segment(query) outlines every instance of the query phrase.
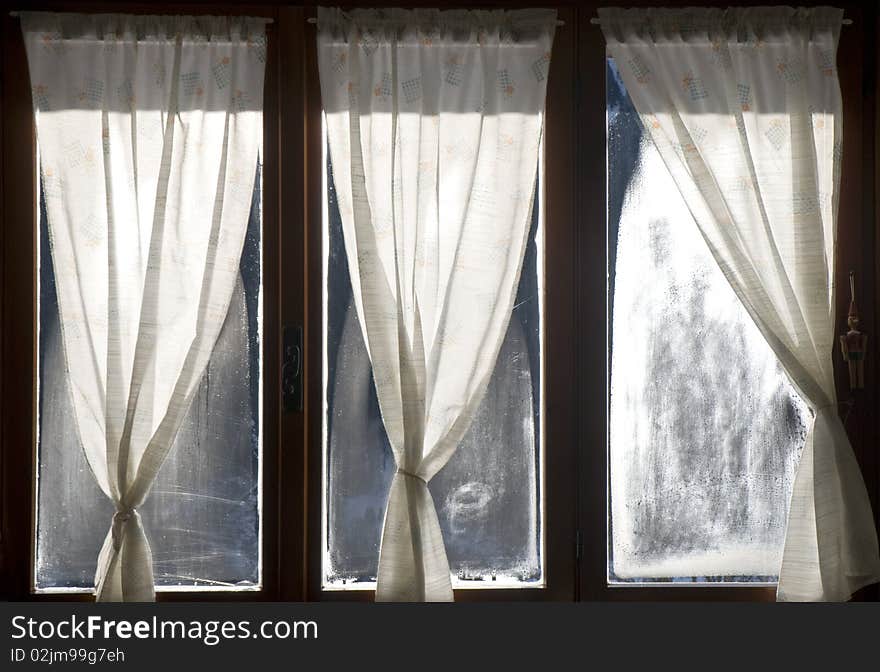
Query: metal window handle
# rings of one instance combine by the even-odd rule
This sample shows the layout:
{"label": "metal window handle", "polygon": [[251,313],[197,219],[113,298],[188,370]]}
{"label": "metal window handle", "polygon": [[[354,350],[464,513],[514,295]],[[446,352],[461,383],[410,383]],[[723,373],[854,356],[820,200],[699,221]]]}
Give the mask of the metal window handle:
{"label": "metal window handle", "polygon": [[283,330],[281,380],[282,405],[284,412],[301,412],[303,408],[303,361],[302,327],[285,326]]}
{"label": "metal window handle", "polygon": [[855,279],[855,273],[851,270],[849,275],[851,298],[847,320],[849,331],[840,336],[840,346],[844,361],[847,363],[851,390],[865,389],[864,361],[867,353],[868,336],[859,330],[860,320],[856,302]]}

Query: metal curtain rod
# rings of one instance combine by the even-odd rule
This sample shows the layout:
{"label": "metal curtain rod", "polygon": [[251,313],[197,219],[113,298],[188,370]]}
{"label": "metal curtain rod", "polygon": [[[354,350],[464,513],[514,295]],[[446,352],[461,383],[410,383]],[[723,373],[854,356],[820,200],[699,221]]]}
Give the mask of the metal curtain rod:
{"label": "metal curtain rod", "polygon": [[[591,18],[590,23],[594,25],[601,25],[601,19],[594,17],[595,18]],[[842,21],[842,25],[850,25],[853,23],[851,19],[843,19]]]}
{"label": "metal curtain rod", "polygon": [[[252,17],[254,18],[261,19],[264,23],[269,24],[274,23],[274,19],[270,17]],[[20,11],[10,11],[8,16],[15,17],[20,17],[21,13]],[[103,13],[107,13],[105,12],[95,12],[96,14]],[[197,18],[200,15],[193,15]],[[172,15],[167,15],[167,14],[163,16],[174,16]]]}
{"label": "metal curtain rod", "polygon": [[[307,22],[311,24],[316,24],[317,22],[317,18],[313,17],[309,17],[308,19],[307,17]],[[564,26],[565,22],[561,20],[557,20],[556,23],[557,26]],[[594,20],[595,23],[598,20]]]}

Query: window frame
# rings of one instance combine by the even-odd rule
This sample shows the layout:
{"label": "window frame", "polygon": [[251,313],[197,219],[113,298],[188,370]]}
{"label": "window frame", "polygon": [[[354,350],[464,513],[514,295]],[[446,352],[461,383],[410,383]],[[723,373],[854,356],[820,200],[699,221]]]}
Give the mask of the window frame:
{"label": "window frame", "polygon": [[[576,600],[575,509],[576,490],[574,397],[565,391],[574,389],[575,334],[573,329],[574,277],[573,233],[574,153],[570,139],[574,131],[573,97],[567,88],[573,80],[575,9],[561,7],[558,18],[567,25],[556,30],[548,84],[544,131],[544,317],[542,337],[543,356],[544,470],[544,586],[513,588],[471,587],[453,590],[457,602],[500,601],[572,601]],[[307,401],[307,509],[305,599],[325,601],[373,601],[373,590],[326,590],[322,588],[322,424],[323,420],[322,357],[323,322],[322,305],[322,206],[325,196],[322,190],[322,147],[320,89],[317,64],[316,27],[306,22],[304,46],[306,96],[304,122],[306,137],[306,181],[307,312],[305,316]],[[380,3],[407,6],[420,3]]]}
{"label": "window frame", "polygon": [[[39,243],[37,188],[36,139],[26,53],[19,19],[7,14],[2,15],[2,90],[0,103],[3,144],[2,159],[2,292],[2,362],[0,397],[2,408],[2,450],[0,454],[0,568],[0,595],[5,599],[44,601],[93,601],[91,592],[36,592],[34,571],[37,487],[37,300],[38,288],[37,247]],[[279,258],[267,252],[279,247],[278,188],[277,42],[273,23],[267,24],[267,54],[264,99],[262,214],[263,278],[262,370],[263,419],[262,436],[262,583],[259,589],[235,590],[190,590],[185,587],[156,590],[157,602],[202,601],[258,601],[278,598],[278,507],[265,505],[277,499],[278,376],[278,276]],[[64,11],[176,14],[215,14],[264,16],[275,20],[274,8],[233,6],[201,7],[156,4],[152,6],[122,4],[85,6],[81,3],[51,3],[50,7],[37,8]],[[21,381],[30,381],[29,393],[21,394]],[[28,446],[26,450],[14,450],[14,446]]]}
{"label": "window frame", "polygon": [[[610,355],[610,321],[607,277],[614,242],[607,240],[607,218],[590,217],[590,203],[607,203],[607,164],[586,157],[606,156],[606,125],[605,96],[578,84],[578,148],[578,215],[583,225],[578,227],[578,330],[586,346],[578,350],[579,393],[582,400],[602,399],[604,403],[580,403],[579,452],[581,456],[579,528],[586,542],[579,579],[579,594],[581,600],[608,601],[776,601],[776,586],[688,584],[681,585],[609,584],[607,580],[608,427]],[[856,270],[862,331],[876,334],[876,304],[880,288],[880,273],[874,273],[878,223],[874,189],[880,186],[875,168],[875,146],[880,117],[876,117],[877,64],[865,58],[865,44],[872,44],[878,28],[877,8],[842,1],[846,16],[853,23],[843,27],[838,54],[839,71],[845,128],[838,230],[838,255],[835,279],[837,288],[835,334],[845,333],[849,299],[848,270]],[[855,409],[846,426],[877,517],[880,475],[875,449],[878,424],[869,411],[876,406],[877,357],[866,368],[866,389],[853,394],[849,389],[848,374],[837,347],[833,359],[839,401],[855,399]],[[605,82],[606,50],[601,28],[589,22],[606,3],[591,3],[580,8],[578,18],[578,73],[581,82]],[[860,590],[853,600],[877,600],[880,590],[877,584]],[[686,0],[665,0],[664,6],[678,7],[694,5]],[[590,447],[602,446],[603,459],[589,459]],[[725,8],[731,3],[705,0],[698,5]],[[604,329],[595,328],[595,315],[605,315]],[[635,1],[626,6],[653,6],[657,3]],[[747,1],[735,4],[760,5],[767,3]],[[802,6],[816,6],[822,2],[802,2]]]}
{"label": "window frame", "polygon": [[[600,28],[590,22],[604,2],[506,0],[501,7],[557,6],[563,25],[556,32],[548,87],[545,129],[545,474],[545,588],[456,590],[456,601],[543,600],[568,601],[773,601],[776,591],[765,587],[608,585],[606,581],[607,411],[607,225],[596,204],[606,204],[605,101],[595,88],[605,78],[605,44]],[[321,112],[314,29],[305,19],[316,16],[316,1],[297,6],[274,2],[219,5],[149,1],[117,3],[46,0],[37,8],[55,11],[254,15],[269,17],[263,141],[263,585],[260,591],[158,592],[157,601],[372,600],[373,591],[321,591],[321,425],[322,420],[321,211]],[[33,593],[36,420],[36,265],[37,223],[35,141],[26,57],[18,19],[3,14],[0,68],[0,122],[2,150],[0,169],[0,408],[0,599],[91,602],[91,594]],[[848,269],[856,270],[863,332],[876,335],[880,310],[880,215],[876,207],[880,180],[875,161],[880,145],[880,109],[877,105],[880,52],[866,48],[880,32],[879,10],[848,0],[839,4],[854,24],[845,27],[838,54],[846,129],[838,240],[836,334],[846,330]],[[859,393],[847,427],[880,526],[880,416],[869,413],[879,405],[880,358],[871,353],[866,360],[866,389]],[[306,356],[303,362],[304,412],[283,413],[280,407],[280,339],[284,325],[303,326]],[[834,359],[839,399],[851,399],[845,367],[837,350]],[[432,7],[433,0],[345,3],[366,6]],[[689,6],[694,0],[610,2],[630,6]],[[855,599],[880,600],[880,585],[862,589]],[[454,0],[447,7],[466,7],[489,3]],[[699,5],[726,7],[728,2],[704,0]],[[767,4],[761,0],[744,0],[735,4]]]}

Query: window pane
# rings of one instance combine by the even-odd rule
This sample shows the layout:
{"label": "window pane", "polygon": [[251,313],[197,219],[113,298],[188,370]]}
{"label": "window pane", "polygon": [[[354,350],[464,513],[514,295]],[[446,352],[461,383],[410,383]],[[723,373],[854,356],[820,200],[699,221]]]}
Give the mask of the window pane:
{"label": "window pane", "polygon": [[[206,371],[173,446],[145,503],[139,508],[153,555],[153,570],[157,588],[182,587],[256,588],[260,582],[259,536],[260,370],[261,353],[260,332],[261,269],[260,174],[258,170],[246,240],[240,266],[240,275],[226,320]],[[110,526],[115,507],[97,486],[78,441],[62,346],[45,204],[41,202],[40,232],[38,508],[35,583],[38,590],[93,588],[98,554]]]}
{"label": "window pane", "polygon": [[777,360],[716,265],[657,150],[643,128],[610,58],[607,75],[608,168],[611,324],[610,477],[608,575],[611,582],[670,581],[727,582],[773,582],[777,579],[793,478],[805,436],[809,410],[792,387]]}
{"label": "window pane", "polygon": [[[540,432],[541,394],[540,306],[541,296],[539,207],[536,203],[514,311],[487,393],[472,424],[454,456],[429,484],[438,514],[455,587],[522,587],[543,585],[543,551]],[[373,588],[377,572],[379,548],[387,496],[396,467],[383,426],[370,365],[354,305],[340,219],[328,161],[326,174],[328,199],[325,220],[325,362],[325,477],[323,582],[326,589]]]}

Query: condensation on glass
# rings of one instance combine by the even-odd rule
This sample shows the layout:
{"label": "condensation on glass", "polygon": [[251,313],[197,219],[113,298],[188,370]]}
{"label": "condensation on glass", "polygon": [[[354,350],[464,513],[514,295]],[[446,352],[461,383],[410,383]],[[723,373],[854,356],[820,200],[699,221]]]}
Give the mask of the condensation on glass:
{"label": "condensation on glass", "polygon": [[[455,588],[543,587],[543,549],[541,427],[541,389],[542,231],[539,205],[536,198],[529,239],[512,317],[486,395],[472,424],[451,460],[429,483],[439,519]],[[325,370],[323,552],[322,581],[325,589],[369,589],[375,587],[380,541],[387,496],[396,467],[382,421],[369,360],[354,304],[329,158],[325,162],[324,271],[325,311],[324,340]]]}
{"label": "condensation on glass", "polygon": [[[184,422],[140,512],[153,555],[153,570],[157,590],[254,590],[260,587],[260,487],[261,415],[260,397],[261,365],[261,178],[259,165],[239,276],[228,313],[207,368]],[[45,205],[41,198],[40,216],[38,489],[35,569],[36,591],[92,590],[99,551],[110,526],[114,506],[97,485],[78,441],[61,341],[60,324]]]}
{"label": "condensation on glass", "polygon": [[611,58],[607,70],[609,305],[612,323],[610,396],[608,580],[613,582],[771,583],[777,581],[793,478],[805,437],[810,411],[789,382],[777,360],[716,265],[659,154],[644,130]]}

